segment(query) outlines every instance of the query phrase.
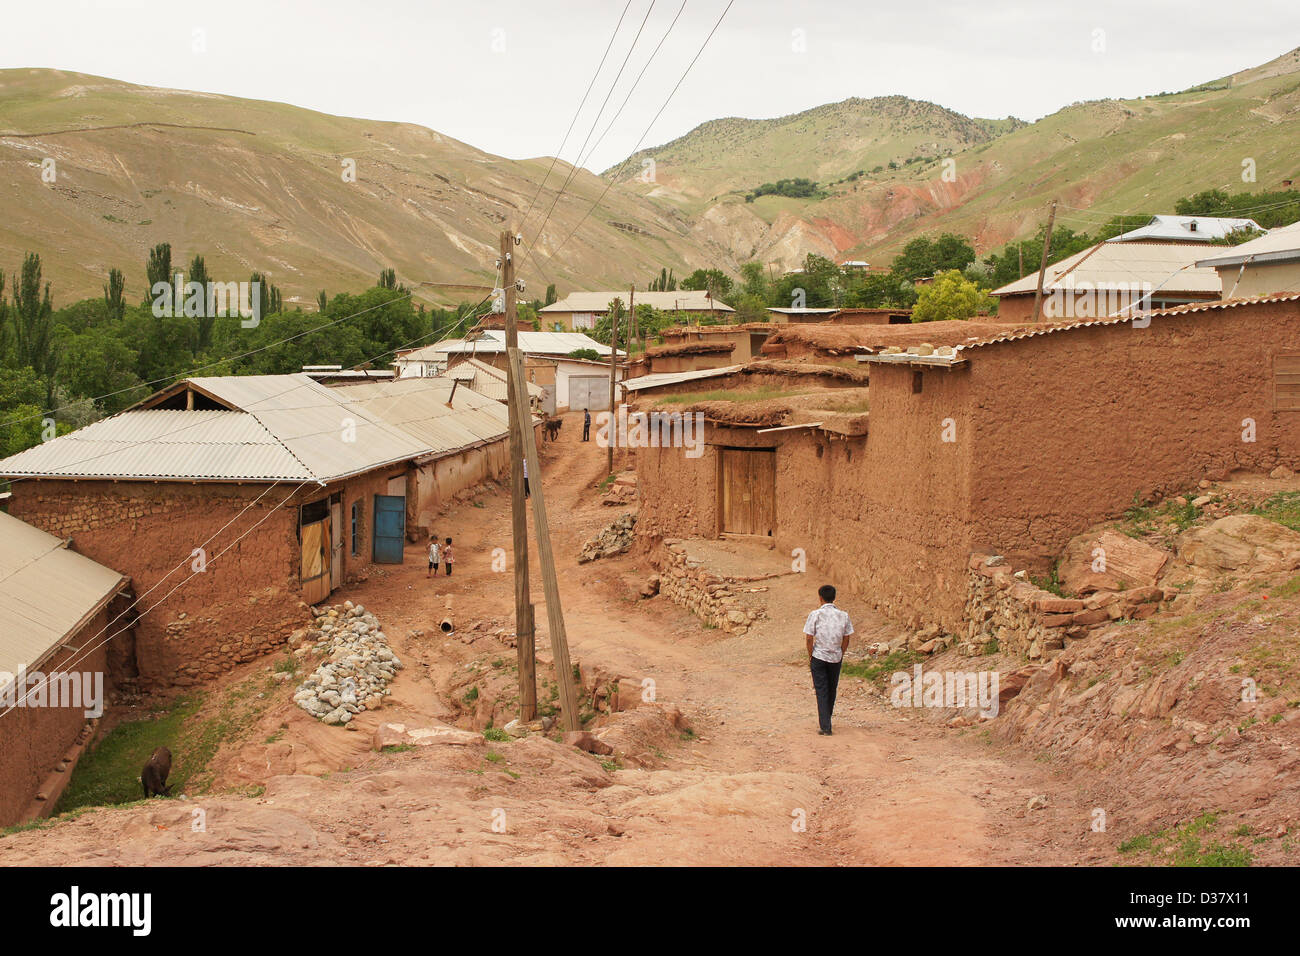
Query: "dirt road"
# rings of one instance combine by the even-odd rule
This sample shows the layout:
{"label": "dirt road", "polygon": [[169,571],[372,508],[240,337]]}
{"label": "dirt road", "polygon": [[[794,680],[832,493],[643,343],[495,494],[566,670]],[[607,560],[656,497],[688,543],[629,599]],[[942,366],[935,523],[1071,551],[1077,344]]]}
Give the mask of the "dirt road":
{"label": "dirt road", "polygon": [[[543,446],[543,473],[573,660],[654,681],[658,699],[680,706],[696,733],[644,741],[657,756],[652,769],[615,769],[540,736],[476,747],[438,747],[384,755],[369,750],[369,731],[381,721],[455,718],[439,690],[457,670],[514,654],[492,637],[444,641],[435,624],[449,601],[460,629],[475,619],[512,620],[512,575],[493,570],[494,549],[510,550],[509,498],[499,487],[449,509],[434,531],[455,538],[457,562],[453,576],[428,580],[421,547],[410,547],[406,561],[334,596],[366,604],[378,617],[406,663],[383,711],[358,719],[359,733],[320,725],[283,700],[250,731],[243,747],[217,757],[218,786],[266,786],[254,796],[231,792],[101,810],[0,840],[0,863],[179,864],[253,863],[912,865],[1100,862],[1114,856],[1108,842],[1089,831],[1089,808],[1083,794],[1050,764],[992,744],[978,728],[952,730],[906,715],[852,677],[842,681],[834,737],[819,737],[801,630],[821,579],[816,571],[774,579],[765,597],[767,617],[743,637],[712,630],[662,597],[638,601],[637,590],[649,571],[630,556],[577,565],[581,543],[623,510],[603,507],[593,486],[604,474],[605,450],[579,442],[580,415],[570,416],[558,442]],[[860,645],[889,635],[891,626],[849,600],[839,602],[854,616]],[[535,549],[533,580],[542,656],[549,658]],[[1025,804],[1039,793],[1047,796],[1047,808],[1029,811]]]}

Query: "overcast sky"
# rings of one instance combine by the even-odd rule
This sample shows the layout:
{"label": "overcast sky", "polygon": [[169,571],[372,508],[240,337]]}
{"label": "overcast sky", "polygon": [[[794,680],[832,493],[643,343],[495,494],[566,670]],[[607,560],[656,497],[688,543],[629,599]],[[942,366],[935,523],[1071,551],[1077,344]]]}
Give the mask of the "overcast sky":
{"label": "overcast sky", "polygon": [[[1300,0],[1252,0],[1228,4],[1198,0],[909,0],[885,4],[850,0],[735,0],[710,44],[647,136],[647,127],[724,9],[728,0],[690,0],[606,137],[592,150],[683,3],[677,0],[268,0],[197,3],[186,0],[72,0],[57,4],[3,0],[0,67],[51,67],[149,84],[280,101],[335,114],[418,123],[508,158],[554,155],[626,5],[613,48],[562,156],[572,162],[608,94],[608,103],[583,154],[584,165],[599,172],[642,146],[659,145],[710,119],[727,116],[774,117],[840,99],[901,93],[975,116],[1038,118],[1075,101],[1177,90],[1264,62],[1300,44]],[[630,48],[632,54],[611,96],[608,91]]]}

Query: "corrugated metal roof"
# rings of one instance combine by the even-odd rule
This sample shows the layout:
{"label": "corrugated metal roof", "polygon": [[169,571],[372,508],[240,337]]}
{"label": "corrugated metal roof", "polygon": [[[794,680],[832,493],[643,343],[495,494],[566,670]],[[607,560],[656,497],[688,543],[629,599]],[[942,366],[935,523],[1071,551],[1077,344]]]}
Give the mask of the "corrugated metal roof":
{"label": "corrugated metal roof", "polygon": [[[519,347],[524,353],[563,356],[580,349],[589,349],[607,357],[611,351],[609,347],[581,333],[569,332],[518,332]],[[486,354],[503,352],[506,348],[504,330],[485,330],[474,340],[451,340],[434,344],[440,351],[447,354],[480,352]]]}
{"label": "corrugated metal roof", "polygon": [[144,409],[124,412],[13,455],[0,463],[0,474],[8,477],[47,476],[87,478],[131,478],[232,480],[253,478],[265,480],[309,480],[314,476],[255,416],[241,411]]}
{"label": "corrugated metal roof", "polygon": [[0,476],[272,481],[276,480],[331,481],[399,462],[441,454],[506,435],[505,407],[466,388],[456,393],[455,410],[445,407],[452,383],[448,379],[415,378],[326,387],[299,373],[294,375],[195,378],[189,384],[237,410],[132,409],[0,461]]}
{"label": "corrugated metal roof", "polygon": [[1241,265],[1247,261],[1263,264],[1272,261],[1284,261],[1300,257],[1300,221],[1287,226],[1275,228],[1266,235],[1241,244],[1220,255],[1198,261],[1196,265],[1214,268],[1221,268]]}
{"label": "corrugated metal roof", "polygon": [[415,378],[390,382],[347,386],[343,390],[350,405],[405,431],[425,445],[427,449],[420,457],[450,453],[502,438],[508,434],[508,408],[499,402],[464,388],[455,391],[454,408],[448,408],[447,402],[452,393],[452,380],[444,378]]}
{"label": "corrugated metal roof", "polygon": [[71,634],[72,629],[126,583],[126,577],[66,548],[61,540],[0,511],[0,615],[6,623],[0,630],[0,670],[15,674],[25,668],[32,669]]}
{"label": "corrugated metal roof", "polygon": [[[668,311],[706,311],[733,312],[732,308],[720,300],[709,298],[706,290],[682,290],[659,292],[635,292],[635,305],[649,305],[656,309]],[[606,313],[613,298],[620,298],[626,310],[629,299],[629,290],[624,290],[571,293],[563,299],[541,309],[540,313],[558,313],[581,312]]]}
{"label": "corrugated metal roof", "polygon": [[1246,229],[1260,230],[1260,226],[1253,219],[1157,214],[1145,225],[1112,238],[1110,242],[1123,242],[1147,240],[1162,241],[1187,241],[1205,243],[1224,237],[1235,231]]}
{"label": "corrugated metal roof", "polygon": [[[498,402],[508,402],[508,386],[506,372],[477,359],[469,358],[464,360],[444,373],[445,377],[461,381],[475,392]],[[543,387],[527,381],[525,385],[530,398],[541,398],[544,394]]]}
{"label": "corrugated metal roof", "polygon": [[[1204,248],[1194,244],[1139,242],[1103,242],[1048,266],[1044,278],[1044,292],[1059,288],[1066,290],[1109,283],[1148,284],[1166,295],[1179,293],[1218,294],[1223,289],[1218,274],[1211,269],[1196,267],[1196,260],[1204,255]],[[1036,291],[1038,275],[1036,270],[994,291],[992,295],[1032,294]]]}
{"label": "corrugated metal roof", "polygon": [[737,371],[743,367],[738,364],[719,368],[667,373],[655,373],[626,380],[621,383],[626,390],[632,391],[689,381],[727,375]]}

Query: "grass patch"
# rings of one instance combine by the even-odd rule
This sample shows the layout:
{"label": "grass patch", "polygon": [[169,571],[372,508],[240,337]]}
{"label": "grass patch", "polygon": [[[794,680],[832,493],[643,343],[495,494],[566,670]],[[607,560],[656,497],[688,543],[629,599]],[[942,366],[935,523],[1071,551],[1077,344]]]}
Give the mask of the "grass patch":
{"label": "grass patch", "polygon": [[1259,515],[1276,522],[1296,531],[1300,531],[1300,492],[1293,491],[1274,494],[1251,510],[1252,514]]}
{"label": "grass patch", "polygon": [[910,670],[913,665],[923,660],[924,656],[903,647],[879,660],[865,660],[844,664],[841,674],[864,679],[882,688],[892,673]]}
{"label": "grass patch", "polygon": [[659,400],[661,404],[690,404],[709,401],[754,402],[790,397],[806,393],[798,390],[782,389],[768,387],[745,391],[729,390],[716,390],[686,393],[665,396]]}
{"label": "grass patch", "polygon": [[483,736],[486,740],[494,742],[504,742],[510,739],[509,735],[502,728],[489,727],[483,731]]}
{"label": "grass patch", "polygon": [[1118,849],[1121,854],[1139,854],[1153,857],[1148,863],[1167,861],[1169,865],[1180,867],[1242,867],[1251,865],[1253,854],[1249,848],[1231,841],[1248,837],[1252,831],[1248,825],[1242,825],[1225,835],[1226,839],[1213,840],[1219,825],[1218,814],[1206,812],[1189,822],[1171,829],[1134,837],[1121,843]]}

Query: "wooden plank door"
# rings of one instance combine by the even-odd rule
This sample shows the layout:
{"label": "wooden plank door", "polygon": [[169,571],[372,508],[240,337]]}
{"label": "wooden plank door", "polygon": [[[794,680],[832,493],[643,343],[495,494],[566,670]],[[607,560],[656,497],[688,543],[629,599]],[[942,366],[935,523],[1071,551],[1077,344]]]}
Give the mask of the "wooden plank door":
{"label": "wooden plank door", "polygon": [[302,525],[301,534],[301,580],[303,588],[303,601],[314,606],[327,598],[331,589],[330,562],[330,539],[328,518]]}
{"label": "wooden plank door", "polygon": [[720,496],[722,533],[765,536],[773,536],[775,528],[775,450],[722,449],[721,456]]}
{"label": "wooden plank door", "polygon": [[331,590],[336,589],[342,585],[345,534],[343,527],[343,506],[341,500],[335,500],[331,502],[330,519],[330,539],[332,543],[330,569],[330,580]]}

